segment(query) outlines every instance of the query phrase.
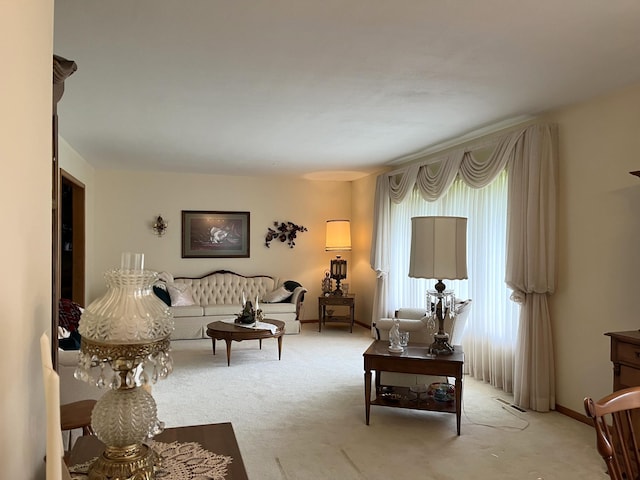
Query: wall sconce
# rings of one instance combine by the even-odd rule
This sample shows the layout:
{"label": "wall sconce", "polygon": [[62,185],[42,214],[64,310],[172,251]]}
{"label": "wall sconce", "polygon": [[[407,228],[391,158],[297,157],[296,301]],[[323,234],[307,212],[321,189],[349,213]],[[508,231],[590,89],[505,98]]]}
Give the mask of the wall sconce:
{"label": "wall sconce", "polygon": [[165,232],[168,227],[168,222],[164,220],[162,216],[160,215],[159,214],[152,226],[154,233],[158,236],[162,236]]}
{"label": "wall sconce", "polygon": [[[326,242],[325,251],[351,251],[351,245],[350,224],[349,220],[330,220],[326,222]],[[331,278],[336,279],[336,288],[331,295],[342,296],[343,294],[340,285],[341,280],[347,279],[347,261],[343,259],[338,254],[335,259],[331,260],[330,266]]]}

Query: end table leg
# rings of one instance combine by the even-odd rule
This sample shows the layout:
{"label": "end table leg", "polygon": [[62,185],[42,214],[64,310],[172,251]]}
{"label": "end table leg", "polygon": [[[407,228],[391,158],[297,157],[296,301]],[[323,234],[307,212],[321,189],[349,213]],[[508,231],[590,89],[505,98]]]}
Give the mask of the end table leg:
{"label": "end table leg", "polygon": [[366,421],[366,425],[369,425],[370,415],[371,393],[371,370],[366,370],[364,374],[365,390],[365,401]]}
{"label": "end table leg", "polygon": [[226,349],[228,366],[230,366],[231,345],[231,341],[230,339],[226,339]]}
{"label": "end table leg", "polygon": [[278,346],[278,357],[280,361],[281,359],[282,341],[282,336],[280,336],[277,338]]}
{"label": "end table leg", "polygon": [[215,357],[216,351],[216,342],[215,338],[212,338],[212,344],[213,354]]}
{"label": "end table leg", "polygon": [[462,373],[460,373],[460,376],[456,377],[455,387],[456,407],[457,436],[460,436],[461,426],[461,421],[462,399],[462,376],[461,378]]}
{"label": "end table leg", "polygon": [[355,307],[353,304],[350,308],[350,321],[351,319],[350,326],[350,333],[354,332],[353,331],[353,327],[355,319]]}

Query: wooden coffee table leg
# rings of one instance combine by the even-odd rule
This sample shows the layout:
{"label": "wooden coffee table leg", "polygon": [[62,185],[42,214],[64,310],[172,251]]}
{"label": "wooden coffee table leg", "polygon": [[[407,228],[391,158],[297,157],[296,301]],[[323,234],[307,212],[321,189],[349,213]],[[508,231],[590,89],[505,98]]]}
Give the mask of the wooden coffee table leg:
{"label": "wooden coffee table leg", "polygon": [[225,339],[226,345],[226,349],[228,366],[230,366],[231,347],[231,344],[232,340],[230,339]]}
{"label": "wooden coffee table leg", "polygon": [[216,342],[215,338],[212,338],[212,344],[213,354],[215,357],[216,351]]}
{"label": "wooden coffee table leg", "polygon": [[281,360],[282,342],[282,336],[280,336],[277,338],[278,346],[278,356],[279,360]]}
{"label": "wooden coffee table leg", "polygon": [[366,425],[369,425],[370,414],[371,390],[371,370],[366,370],[364,374],[365,390],[365,399],[366,421]]}

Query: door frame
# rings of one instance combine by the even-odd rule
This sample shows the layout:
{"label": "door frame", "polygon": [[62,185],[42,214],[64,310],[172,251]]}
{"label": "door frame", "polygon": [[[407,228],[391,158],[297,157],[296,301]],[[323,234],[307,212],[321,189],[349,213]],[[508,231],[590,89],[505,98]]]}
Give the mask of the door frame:
{"label": "door frame", "polygon": [[[61,193],[63,185],[68,184],[72,190],[72,223],[73,227],[72,234],[72,295],[70,300],[82,306],[85,306],[85,264],[86,250],[85,207],[85,185],[80,181],[60,167],[60,179]],[[62,193],[60,196],[60,211],[61,219],[64,214],[64,207],[62,204]],[[60,267],[62,270],[63,257],[60,253]],[[61,243],[60,248],[65,248]]]}

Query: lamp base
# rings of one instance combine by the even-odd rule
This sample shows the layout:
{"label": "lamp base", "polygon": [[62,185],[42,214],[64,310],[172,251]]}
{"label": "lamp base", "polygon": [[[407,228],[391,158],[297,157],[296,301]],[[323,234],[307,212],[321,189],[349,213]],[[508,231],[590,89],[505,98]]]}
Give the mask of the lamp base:
{"label": "lamp base", "polygon": [[138,444],[127,447],[107,447],[101,456],[98,457],[89,469],[88,476],[88,480],[102,480],[106,479],[115,480],[151,480],[155,479],[155,467],[160,465],[160,458],[153,449],[144,444]]}
{"label": "lamp base", "polygon": [[453,346],[449,344],[449,335],[446,333],[441,334],[437,332],[434,336],[434,342],[430,345],[429,350],[432,353],[438,355],[448,355],[453,354],[454,350]]}
{"label": "lamp base", "polygon": [[[334,296],[343,296],[343,292],[341,288],[340,287],[341,278],[337,276],[336,281],[336,286],[335,290],[331,292],[331,295]],[[336,277],[331,277],[334,278]]]}

